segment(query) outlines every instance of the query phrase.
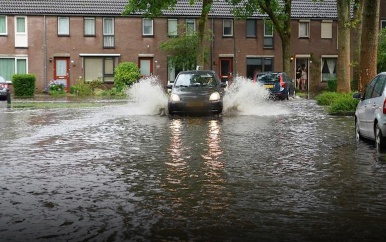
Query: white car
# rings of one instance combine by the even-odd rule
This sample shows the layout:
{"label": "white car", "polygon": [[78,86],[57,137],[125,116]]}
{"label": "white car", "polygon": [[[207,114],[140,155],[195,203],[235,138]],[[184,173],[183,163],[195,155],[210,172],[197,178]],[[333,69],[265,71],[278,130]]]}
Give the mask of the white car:
{"label": "white car", "polygon": [[352,97],[361,99],[357,106],[355,114],[355,122],[356,136],[357,140],[363,139],[367,139],[374,140],[378,151],[386,150],[386,72],[382,72],[377,75],[366,87],[364,94],[356,93]]}

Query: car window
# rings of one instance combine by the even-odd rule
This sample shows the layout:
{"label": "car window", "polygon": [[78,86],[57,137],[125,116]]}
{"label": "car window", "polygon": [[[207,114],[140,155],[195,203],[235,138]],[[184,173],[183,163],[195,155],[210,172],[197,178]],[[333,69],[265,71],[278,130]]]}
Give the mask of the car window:
{"label": "car window", "polygon": [[215,78],[212,74],[208,73],[200,73],[198,74],[188,73],[186,74],[180,74],[177,79],[175,85],[178,86],[182,86],[186,87],[191,86],[204,86],[213,87],[217,86],[217,82]]}
{"label": "car window", "polygon": [[365,95],[365,97],[363,98],[368,99],[372,97],[372,95],[374,88],[376,82],[378,78],[378,76],[376,77],[370,82],[366,88]]}
{"label": "car window", "polygon": [[372,98],[378,97],[382,95],[385,85],[385,79],[383,75],[382,75],[378,77],[376,81],[372,95]]}

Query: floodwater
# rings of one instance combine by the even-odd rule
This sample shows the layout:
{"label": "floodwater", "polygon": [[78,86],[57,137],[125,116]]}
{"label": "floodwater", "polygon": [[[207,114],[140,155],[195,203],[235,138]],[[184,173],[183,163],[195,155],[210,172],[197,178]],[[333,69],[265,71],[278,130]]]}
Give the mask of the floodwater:
{"label": "floodwater", "polygon": [[7,109],[4,102],[0,102],[0,241],[386,241],[386,155],[376,152],[373,143],[355,141],[353,117],[330,116],[312,100],[296,98],[285,101],[265,101],[266,91],[245,83],[227,91],[224,114],[220,117],[170,117],[157,115],[159,108],[166,106],[166,96],[160,88],[148,81],[144,81],[130,89],[130,98],[127,103],[93,108],[65,109]]}

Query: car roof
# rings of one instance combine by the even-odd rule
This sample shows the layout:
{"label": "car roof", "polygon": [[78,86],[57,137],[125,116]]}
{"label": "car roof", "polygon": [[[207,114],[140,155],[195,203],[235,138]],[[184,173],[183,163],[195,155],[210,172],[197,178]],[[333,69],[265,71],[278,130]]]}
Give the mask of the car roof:
{"label": "car roof", "polygon": [[178,73],[181,74],[205,74],[209,73],[214,74],[216,73],[212,70],[190,70],[188,71],[182,71]]}

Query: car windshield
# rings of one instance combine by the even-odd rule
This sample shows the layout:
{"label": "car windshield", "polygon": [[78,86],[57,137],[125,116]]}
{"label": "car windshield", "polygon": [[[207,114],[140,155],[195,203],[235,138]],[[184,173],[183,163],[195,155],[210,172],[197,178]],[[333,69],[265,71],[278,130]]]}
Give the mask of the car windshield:
{"label": "car windshield", "polygon": [[270,73],[266,74],[263,74],[259,76],[258,75],[258,80],[261,82],[277,82],[279,81],[278,74],[274,73]]}
{"label": "car windshield", "polygon": [[175,84],[178,87],[192,87],[190,86],[199,87],[213,87],[217,86],[215,78],[212,74],[208,73],[198,73],[200,74],[192,73],[183,73],[179,74]]}

